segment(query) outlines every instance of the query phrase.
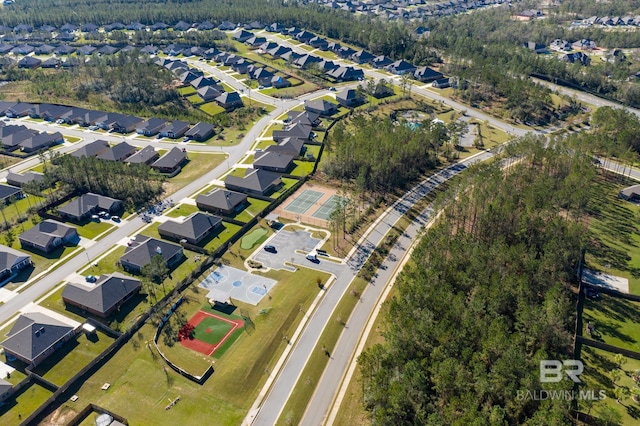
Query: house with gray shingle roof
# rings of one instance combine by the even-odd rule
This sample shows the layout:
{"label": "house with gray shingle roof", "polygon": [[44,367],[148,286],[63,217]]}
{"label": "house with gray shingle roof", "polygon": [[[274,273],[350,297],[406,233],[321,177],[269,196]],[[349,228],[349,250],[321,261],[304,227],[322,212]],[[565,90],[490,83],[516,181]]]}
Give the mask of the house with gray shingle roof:
{"label": "house with gray shingle roof", "polygon": [[4,349],[8,362],[17,359],[28,364],[33,367],[37,365],[64,345],[64,343],[74,338],[77,332],[77,328],[40,312],[22,313],[18,318],[10,331],[7,335],[7,339],[0,344]]}
{"label": "house with gray shingle roof", "polygon": [[31,228],[25,231],[18,236],[22,248],[29,250],[36,250],[41,252],[48,253],[65,244],[69,244],[76,245],[79,241],[79,237],[76,228],[69,226],[51,219],[47,219],[37,224]]}
{"label": "house with gray shingle roof", "polygon": [[44,174],[38,172],[28,171],[21,174],[14,172],[9,172],[6,178],[8,184],[14,186],[18,187],[22,187],[24,184],[28,184],[32,182],[42,182],[44,179]]}
{"label": "house with gray shingle roof", "polygon": [[51,133],[47,133],[43,132],[32,136],[21,142],[19,145],[22,152],[26,152],[28,153],[37,151],[48,148],[54,145],[59,144],[64,142],[63,135],[59,132]]}
{"label": "house with gray shingle roof", "polygon": [[162,256],[168,268],[173,269],[183,259],[184,255],[183,248],[178,245],[164,241],[149,237],[138,235],[135,240],[131,241],[124,254],[120,259],[120,263],[125,270],[132,273],[140,274],[144,266],[150,263],[152,258],[156,255]]}
{"label": "house with gray shingle roof", "polygon": [[145,164],[149,165],[151,163],[155,161],[160,157],[158,153],[152,146],[148,145],[143,148],[132,155],[125,160],[125,163],[136,164]]}
{"label": "house with gray shingle roof", "polygon": [[23,194],[21,188],[8,185],[0,184],[0,203],[9,204],[12,198],[19,199],[23,198]]}
{"label": "house with gray shingle roof", "polygon": [[215,133],[215,129],[213,125],[208,123],[199,122],[186,132],[185,135],[194,140],[202,142],[212,137]]}
{"label": "house with gray shingle roof", "polygon": [[161,224],[158,228],[159,235],[164,238],[176,241],[186,240],[189,244],[197,245],[215,231],[222,227],[222,221],[219,217],[200,212],[196,212],[181,221],[169,220]]}
{"label": "house with gray shingle roof", "polygon": [[166,126],[167,120],[162,119],[158,118],[151,118],[141,123],[136,126],[136,133],[146,136],[153,136],[159,133],[160,130]]}
{"label": "house with gray shingle roof", "polygon": [[293,164],[294,155],[284,152],[275,152],[270,150],[260,153],[256,153],[253,164],[253,168],[266,170],[281,173],[287,173],[292,168]]}
{"label": "house with gray shingle roof", "polygon": [[3,379],[0,379],[0,402],[2,402],[9,398],[13,393],[13,385],[9,382]]}
{"label": "house with gray shingle roof", "polygon": [[122,209],[122,202],[116,199],[92,193],[86,193],[72,200],[68,203],[58,208],[58,213],[70,220],[81,221],[88,218],[92,215],[99,211],[105,211],[110,213],[114,213]]}
{"label": "house with gray shingle roof", "polygon": [[216,188],[208,193],[199,195],[196,199],[196,205],[199,209],[213,213],[228,216],[232,216],[246,207],[247,203],[247,195],[245,194],[220,188]]}
{"label": "house with gray shingle roof", "polygon": [[182,137],[189,129],[189,123],[182,121],[174,121],[168,124],[159,132],[160,136],[175,139]]}
{"label": "house with gray shingle roof", "polygon": [[97,156],[98,159],[110,161],[123,161],[127,158],[135,153],[135,147],[124,141],[115,145],[104,151]]}
{"label": "house with gray shingle roof", "polygon": [[225,180],[225,187],[228,189],[248,194],[265,195],[273,191],[282,183],[280,174],[260,169],[246,169],[244,177],[240,177],[231,175],[227,176]]}
{"label": "house with gray shingle roof", "polygon": [[95,283],[77,283],[71,282],[66,285],[62,294],[62,299],[66,305],[75,307],[94,315],[104,318],[108,317],[117,310],[133,296],[138,293],[141,287],[141,281],[120,273],[115,272],[108,275],[101,275]]}
{"label": "house with gray shingle roof", "polygon": [[87,144],[80,148],[74,151],[70,155],[75,158],[90,157],[95,157],[111,148],[106,140],[97,140]]}
{"label": "house with gray shingle roof", "polygon": [[158,172],[171,174],[179,170],[183,164],[187,161],[187,154],[185,150],[175,147],[151,164],[151,167],[157,170]]}
{"label": "house with gray shingle roof", "polygon": [[0,282],[4,283],[14,275],[16,275],[23,269],[31,265],[31,257],[24,253],[4,245],[0,245]]}

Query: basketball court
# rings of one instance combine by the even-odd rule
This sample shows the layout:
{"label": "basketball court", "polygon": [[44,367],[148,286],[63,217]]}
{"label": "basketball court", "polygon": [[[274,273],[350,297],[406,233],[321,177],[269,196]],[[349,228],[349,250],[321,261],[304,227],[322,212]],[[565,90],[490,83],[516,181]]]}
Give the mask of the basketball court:
{"label": "basketball court", "polygon": [[256,306],[268,292],[277,282],[277,281],[258,275],[252,274],[246,271],[227,266],[222,265],[217,268],[201,282],[198,286],[208,291],[207,298],[213,300],[224,303],[230,298]]}

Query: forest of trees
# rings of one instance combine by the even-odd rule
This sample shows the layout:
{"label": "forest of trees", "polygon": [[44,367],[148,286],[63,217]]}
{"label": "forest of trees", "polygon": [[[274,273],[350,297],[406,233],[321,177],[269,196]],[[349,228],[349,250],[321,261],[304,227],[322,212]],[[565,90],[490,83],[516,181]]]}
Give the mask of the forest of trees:
{"label": "forest of trees", "polygon": [[[546,150],[538,139],[531,138],[510,149],[511,163],[499,162],[479,167],[466,175],[457,190],[449,192],[442,218],[423,237],[396,283],[397,295],[386,304],[384,342],[365,351],[358,360],[363,377],[363,401],[375,424],[490,425],[527,424],[531,425],[570,424],[569,408],[564,401],[534,401],[516,398],[517,390],[550,389],[549,384],[539,384],[539,359],[565,359],[571,356],[571,335],[575,315],[573,297],[568,287],[576,284],[577,267],[586,239],[586,229],[581,220],[589,190],[585,183],[595,176],[595,169],[589,157],[553,141]],[[572,381],[556,383],[554,389],[571,389]]]}
{"label": "forest of trees", "polygon": [[91,157],[76,158],[69,155],[58,155],[51,157],[51,164],[47,164],[44,170],[45,176],[49,182],[58,182],[62,185],[60,189],[65,193],[69,193],[73,191],[90,192],[122,200],[128,210],[144,206],[161,195],[163,191],[162,185],[164,178],[148,166],[143,164],[131,164],[115,161],[106,161]]}

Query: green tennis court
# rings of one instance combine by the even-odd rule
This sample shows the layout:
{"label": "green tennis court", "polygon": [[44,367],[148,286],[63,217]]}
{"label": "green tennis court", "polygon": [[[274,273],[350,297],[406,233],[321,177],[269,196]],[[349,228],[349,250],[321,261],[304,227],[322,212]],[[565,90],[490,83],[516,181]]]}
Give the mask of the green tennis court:
{"label": "green tennis court", "polygon": [[193,335],[194,338],[210,344],[216,344],[222,340],[232,328],[233,324],[222,320],[215,317],[207,316],[195,327]]}
{"label": "green tennis court", "polygon": [[303,192],[284,208],[284,210],[298,214],[303,214],[313,206],[325,193],[317,191],[311,190],[306,190]]}
{"label": "green tennis court", "polygon": [[343,197],[338,196],[333,194],[329,199],[318,208],[311,216],[317,218],[328,221],[329,217]]}

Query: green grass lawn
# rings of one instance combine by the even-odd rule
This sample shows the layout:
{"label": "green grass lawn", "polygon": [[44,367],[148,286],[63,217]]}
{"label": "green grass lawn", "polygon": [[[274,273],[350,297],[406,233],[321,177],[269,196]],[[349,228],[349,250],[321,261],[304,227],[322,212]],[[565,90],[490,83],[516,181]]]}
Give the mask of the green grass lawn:
{"label": "green grass lawn", "polygon": [[93,239],[99,235],[110,230],[115,229],[115,225],[109,221],[105,220],[101,220],[100,222],[90,221],[83,225],[77,227],[78,234],[82,237],[89,239]]}
{"label": "green grass lawn", "polygon": [[[616,412],[620,421],[610,424],[633,425],[640,423],[640,405],[627,396],[618,403],[613,391],[617,387],[624,387],[630,391],[638,387],[631,377],[640,370],[640,361],[625,357],[623,363],[619,368],[615,361],[615,355],[609,352],[582,345],[580,352],[580,358],[584,364],[584,371],[580,376],[580,380],[584,383],[580,386],[580,390],[593,390],[597,393],[600,389],[607,391],[605,400],[590,403],[584,400],[578,400],[578,408],[582,411],[600,419],[612,411]],[[615,385],[612,381],[611,371],[620,370],[620,378]]]}
{"label": "green grass lawn", "polygon": [[164,215],[172,218],[185,217],[190,215],[196,212],[201,211],[195,205],[189,204],[179,204],[174,208]]}
{"label": "green grass lawn", "polygon": [[283,185],[279,190],[275,192],[270,195],[271,198],[278,198],[289,188],[296,184],[298,181],[297,179],[287,178],[281,178]]}
{"label": "green grass lawn", "polygon": [[263,141],[259,141],[255,146],[255,149],[260,149],[264,150],[266,147],[277,144],[275,141],[271,140],[261,140]]}
{"label": "green grass lawn", "polygon": [[169,195],[216,167],[226,159],[226,154],[200,153],[194,153],[192,152],[188,154],[189,162],[185,165],[180,173],[174,177],[169,179],[165,185],[165,194]]}
{"label": "green grass lawn", "polygon": [[321,147],[316,145],[312,145],[306,144],[305,147],[306,148],[305,155],[308,154],[312,154],[313,156],[313,158],[318,159],[320,154],[320,149]]}
{"label": "green grass lawn", "polygon": [[65,142],[66,141],[72,143],[73,143],[77,142],[81,140],[81,138],[73,136],[64,135]]}
{"label": "green grass lawn", "polygon": [[108,274],[117,271],[123,272],[117,265],[117,263],[122,255],[123,257],[125,251],[125,247],[121,246],[116,246],[115,249],[108,253],[107,255],[97,262],[97,266],[93,264],[88,266],[78,272],[83,275],[93,275],[98,276],[102,274]]}
{"label": "green grass lawn", "polygon": [[248,199],[249,205],[240,211],[236,213],[232,218],[239,221],[247,223],[266,208],[271,202],[249,197]]}
{"label": "green grass lawn", "polygon": [[212,116],[225,112],[225,109],[216,103],[214,102],[209,102],[211,103],[206,103],[198,107],[199,109],[208,114]]}
{"label": "green grass lawn", "polygon": [[[166,424],[167,412],[164,408],[168,401],[180,396],[182,400],[170,410],[171,423],[182,424],[211,423],[211,410],[215,410],[216,418],[215,423],[221,425],[239,425],[257,396],[274,364],[286,345],[282,335],[292,335],[302,316],[299,311],[300,304],[307,308],[318,292],[317,279],[325,281],[329,275],[306,269],[301,269],[295,273],[274,270],[266,276],[278,280],[278,285],[270,292],[272,299],[266,298],[256,306],[237,304],[251,318],[255,327],[248,327],[214,365],[215,373],[202,385],[191,382],[166,366],[151,344],[155,328],[150,324],[146,325],[96,373],[85,381],[76,392],[81,401],[89,401],[126,417],[131,424]],[[179,364],[190,363],[206,368],[211,362],[205,355],[195,353],[176,344],[168,348],[160,337],[161,349],[173,361]],[[187,291],[186,300],[179,309],[180,315],[188,319],[207,302],[205,291],[193,288]],[[81,407],[65,401],[60,410],[79,411]],[[112,386],[106,391],[99,390],[106,381]]]}
{"label": "green grass lawn", "polygon": [[10,425],[18,425],[32,413],[52,395],[52,392],[35,383],[30,383],[20,394],[16,395],[7,400],[4,405],[0,406],[0,418],[3,424]]}
{"label": "green grass lawn", "polygon": [[196,93],[196,89],[194,87],[189,85],[189,86],[182,87],[177,89],[177,92],[182,96],[188,96],[192,95]]}
{"label": "green grass lawn", "polygon": [[311,161],[306,161],[294,160],[295,168],[289,174],[296,176],[302,176],[300,177],[306,176],[312,173],[315,163]]}
{"label": "green grass lawn", "polygon": [[212,252],[217,249],[230,239],[230,238],[240,230],[241,226],[224,221],[222,223],[222,229],[216,234],[214,234],[209,238],[201,243],[204,249]]}
{"label": "green grass lawn", "polygon": [[583,312],[583,323],[591,322],[595,325],[596,333],[590,337],[595,339],[614,346],[640,352],[640,303],[602,294],[599,300],[594,300],[586,299]]}
{"label": "green grass lawn", "polygon": [[34,372],[55,384],[61,386],[114,342],[114,339],[96,329],[95,336],[89,336],[85,333],[80,333],[77,338],[68,342],[61,348],[57,350],[42,363],[37,366]]}
{"label": "green grass lawn", "polygon": [[198,95],[196,94],[192,94],[194,95],[189,96],[186,98],[190,103],[195,104],[199,104],[205,101]]}
{"label": "green grass lawn", "polygon": [[640,213],[640,206],[630,203],[618,198],[619,191],[626,187],[638,183],[618,176],[600,175],[591,182],[592,194],[589,200],[588,211],[590,216],[589,225],[592,242],[587,248],[586,262],[589,268],[604,271],[609,274],[629,279],[629,291],[633,294],[640,294],[640,229],[637,224],[637,218]]}
{"label": "green grass lawn", "polygon": [[268,233],[267,229],[258,228],[245,235],[241,240],[241,248],[245,250],[250,250],[252,249],[266,240]]}

